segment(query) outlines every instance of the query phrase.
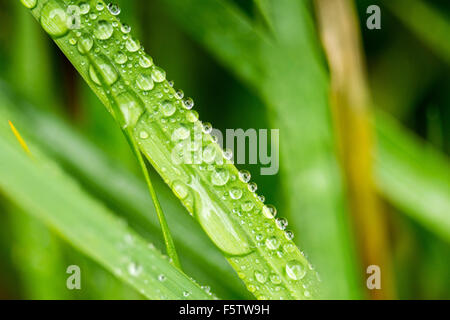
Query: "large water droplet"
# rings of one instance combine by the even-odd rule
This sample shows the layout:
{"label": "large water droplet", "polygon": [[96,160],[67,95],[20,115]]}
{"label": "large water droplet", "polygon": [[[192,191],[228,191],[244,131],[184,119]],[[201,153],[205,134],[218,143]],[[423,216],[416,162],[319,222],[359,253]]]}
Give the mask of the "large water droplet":
{"label": "large water droplet", "polygon": [[188,138],[190,135],[190,131],[188,127],[184,124],[180,124],[177,128],[175,128],[172,134],[172,141],[184,140]]}
{"label": "large water droplet", "polygon": [[222,186],[226,184],[228,182],[230,175],[228,170],[223,168],[220,168],[212,172],[211,177],[211,181],[214,185],[218,186]]}
{"label": "large water droplet", "polygon": [[105,20],[100,20],[97,24],[97,25],[94,31],[94,35],[97,39],[102,40],[106,40],[110,38],[112,36],[114,29],[111,23],[110,23]]}
{"label": "large water droplet", "polygon": [[169,117],[173,115],[174,114],[176,110],[176,106],[172,103],[170,101],[166,101],[161,104],[161,109],[162,113],[165,117]]}
{"label": "large water droplet", "polygon": [[80,10],[80,14],[85,15],[88,13],[89,13],[90,9],[90,5],[88,3],[84,2],[81,2],[79,6]]}
{"label": "large water droplet", "polygon": [[93,45],[93,40],[91,37],[84,35],[78,42],[78,49],[81,54],[85,54],[89,52],[92,49]]}
{"label": "large water droplet", "polygon": [[188,195],[188,190],[187,186],[183,183],[179,181],[175,181],[172,186],[176,196],[180,199],[185,199]]}
{"label": "large water droplet", "polygon": [[244,170],[240,170],[239,173],[239,177],[242,182],[247,183],[250,181],[251,175],[248,171]]}
{"label": "large water droplet", "polygon": [[271,219],[275,217],[277,213],[277,212],[276,208],[272,205],[264,205],[262,211],[265,217],[269,219]]}
{"label": "large water droplet", "polygon": [[127,55],[120,51],[115,54],[114,61],[118,64],[122,65],[126,63],[128,60],[128,59]]}
{"label": "large water droplet", "polygon": [[166,77],[166,74],[164,70],[158,67],[154,67],[152,71],[152,77],[154,81],[158,83],[164,81]]}
{"label": "large water droplet", "polygon": [[269,237],[271,238],[267,238],[265,244],[266,242],[266,247],[271,250],[275,250],[279,248],[280,244],[279,240],[275,237]]}
{"label": "large water droplet", "polygon": [[229,192],[231,198],[235,200],[237,200],[241,198],[243,193],[242,189],[238,188],[232,188]]}
{"label": "large water droplet", "polygon": [[126,48],[129,52],[135,52],[139,50],[141,46],[139,41],[132,38],[129,38],[126,42],[125,44]]}
{"label": "large water droplet", "polygon": [[137,122],[142,114],[144,109],[143,104],[138,97],[135,97],[130,93],[127,92],[120,95],[115,99],[122,113],[124,122],[123,128],[129,127],[133,127]]}
{"label": "large water droplet", "polygon": [[111,14],[117,16],[115,15],[119,15],[121,11],[120,7],[117,4],[109,3],[107,6],[108,9]]}
{"label": "large water droplet", "polygon": [[101,81],[99,76],[98,71],[100,71],[100,75],[102,80],[105,81],[106,85],[110,85],[114,84],[117,80],[118,78],[118,74],[115,70],[113,66],[103,59],[99,59],[96,62],[97,69],[94,65],[90,65],[89,72],[90,77],[93,82],[100,86],[101,86]]}
{"label": "large water droplet", "polygon": [[36,6],[37,2],[37,0],[21,0],[21,3],[26,7],[30,9],[34,8]]}
{"label": "large water droplet", "polygon": [[265,284],[267,280],[267,276],[261,272],[259,271],[255,271],[254,275],[256,280],[260,283]]}
{"label": "large water droplet", "polygon": [[68,18],[66,13],[64,9],[56,2],[51,1],[46,3],[41,12],[40,22],[44,30],[51,36],[56,38],[64,36],[69,30],[67,24]]}
{"label": "large water droplet", "polygon": [[139,63],[141,67],[146,69],[147,68],[151,67],[153,65],[153,61],[151,57],[145,56],[141,56],[139,60]]}
{"label": "large water droplet", "polygon": [[289,261],[286,265],[286,273],[288,277],[294,280],[301,280],[306,274],[306,270],[302,264],[299,261],[295,260],[291,260],[293,261]]}
{"label": "large water droplet", "polygon": [[138,87],[140,89],[144,91],[149,91],[153,89],[154,87],[154,82],[151,76],[147,74],[141,74],[139,75],[138,75],[136,80],[136,84]]}
{"label": "large water droplet", "polygon": [[195,191],[194,214],[205,231],[216,245],[218,247],[227,254],[234,256],[247,254],[251,252],[251,247],[245,234],[237,223],[231,220],[228,214],[210,198],[209,191],[207,191],[196,177],[192,177],[190,185],[192,190]]}

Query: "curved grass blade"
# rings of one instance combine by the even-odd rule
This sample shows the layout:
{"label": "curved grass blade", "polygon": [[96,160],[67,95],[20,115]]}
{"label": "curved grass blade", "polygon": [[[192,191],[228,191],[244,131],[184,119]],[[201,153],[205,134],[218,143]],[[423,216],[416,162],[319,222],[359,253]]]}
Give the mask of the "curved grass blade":
{"label": "curved grass blade", "polygon": [[[191,110],[193,102],[189,99],[182,101],[180,95],[166,79],[165,71],[153,64],[152,60],[142,49],[139,43],[107,8],[103,1],[63,1],[51,0],[39,2],[29,9],[74,65],[119,123],[122,117],[143,153],[222,252],[249,288],[260,299],[306,299],[317,296],[317,274],[291,240],[290,234],[278,228],[274,218],[276,211],[273,207],[264,205],[248,185],[249,175],[245,172],[239,172],[226,158],[210,134],[210,124],[201,124],[195,111]],[[90,6],[80,18],[80,28],[74,31],[68,27],[65,13],[69,3],[73,5],[87,2]],[[115,114],[111,99],[120,107],[121,115]],[[185,149],[192,151],[190,161],[183,159]],[[108,86],[105,91],[98,78],[103,78]],[[93,64],[89,63],[89,56],[93,57]],[[57,11],[61,16],[54,20]]]}
{"label": "curved grass blade", "polygon": [[189,278],[171,265],[168,260],[115,217],[104,207],[86,195],[82,189],[62,172],[55,164],[42,157],[37,148],[31,148],[36,160],[31,160],[20,147],[12,133],[8,131],[7,124],[1,123],[0,128],[0,147],[2,151],[0,159],[0,188],[13,202],[28,212],[34,215],[53,229],[80,250],[94,259],[118,277],[131,285],[147,298],[156,299],[210,299],[211,297]]}

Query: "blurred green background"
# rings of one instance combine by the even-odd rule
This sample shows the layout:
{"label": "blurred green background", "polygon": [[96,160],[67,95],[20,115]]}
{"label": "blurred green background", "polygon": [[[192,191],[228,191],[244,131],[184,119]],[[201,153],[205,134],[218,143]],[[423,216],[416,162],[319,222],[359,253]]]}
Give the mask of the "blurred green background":
{"label": "blurred green background", "polygon": [[[282,215],[288,218],[297,243],[331,286],[329,297],[343,299],[377,297],[366,289],[366,262],[360,248],[362,227],[354,216],[363,213],[355,211],[345,169],[345,155],[339,160],[336,138],[342,129],[334,125],[329,94],[332,90],[333,68],[327,65],[327,54],[321,45],[316,3],[300,0],[262,1],[240,0],[116,0],[122,9],[121,20],[130,24],[148,52],[187,97],[193,97],[201,119],[210,122],[217,128],[280,128],[281,172],[274,176],[260,176],[258,165],[245,165],[269,203],[275,204]],[[388,0],[357,0],[355,4],[367,68],[368,89],[371,95],[368,131],[373,133],[373,170],[379,214],[383,216],[383,230],[370,230],[386,239],[384,252],[392,273],[383,298],[418,299],[450,299],[450,168],[448,160],[450,149],[450,3],[445,0],[422,1]],[[139,169],[119,128],[63,55],[18,0],[0,0],[0,109],[15,116],[18,130],[56,160],[92,194],[123,217],[145,237],[163,248],[161,236],[156,228],[147,227],[148,221],[139,214],[130,214],[130,205],[126,199],[118,199],[84,170],[81,158],[94,155],[140,183]],[[79,252],[8,198],[0,188],[0,299],[133,299],[141,296]],[[237,281],[228,288],[208,270],[199,268],[194,255],[188,252],[183,257],[188,274],[212,287],[220,298],[251,298]],[[169,215],[169,226],[183,223],[176,213],[185,214],[164,183],[158,183],[158,192]],[[77,263],[84,271],[82,291],[70,291],[65,288],[66,266]],[[366,29],[367,6],[379,4],[382,14],[382,30]],[[233,272],[224,265],[224,273],[234,278]],[[337,16],[321,23],[333,23]]]}

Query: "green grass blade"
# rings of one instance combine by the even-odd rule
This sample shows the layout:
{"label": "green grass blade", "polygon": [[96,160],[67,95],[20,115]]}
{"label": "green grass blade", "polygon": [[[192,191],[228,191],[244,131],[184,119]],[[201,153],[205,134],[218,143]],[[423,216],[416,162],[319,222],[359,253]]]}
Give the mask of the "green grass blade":
{"label": "green grass blade", "polygon": [[28,212],[33,214],[56,231],[78,249],[94,259],[119,278],[131,285],[146,297],[154,299],[187,299],[185,292],[189,292],[189,299],[207,299],[211,297],[190,279],[176,269],[157,251],[115,217],[104,207],[85,194],[83,190],[52,163],[41,156],[36,147],[32,148],[36,161],[31,160],[22,150],[12,134],[8,132],[8,128],[3,122],[0,126],[0,146],[2,153],[0,160],[0,188],[11,200]]}
{"label": "green grass blade", "polygon": [[450,243],[450,165],[447,157],[441,154],[431,146],[405,131],[402,127],[386,114],[379,112],[376,118],[377,137],[378,141],[376,161],[376,178],[379,189],[387,199],[404,212],[429,230],[443,238],[446,242]]}
{"label": "green grass blade", "polygon": [[[282,1],[286,11],[290,11],[288,22],[296,25],[294,29],[283,25],[284,20],[280,18],[272,22],[275,39],[262,33],[243,13],[226,1],[217,0],[205,2],[200,0],[168,0],[163,2],[168,6],[172,15],[199,41],[206,47],[224,64],[255,90],[268,107],[268,116],[274,128],[280,128],[281,167],[285,193],[289,201],[289,220],[298,241],[305,249],[318,269],[328,290],[327,295],[334,298],[360,297],[358,283],[359,279],[348,221],[342,180],[334,151],[332,131],[328,106],[328,82],[316,41],[311,16],[304,2]],[[273,15],[266,13],[266,17],[272,19]],[[280,5],[274,1],[271,6]]]}
{"label": "green grass blade", "polygon": [[385,3],[386,7],[399,19],[427,45],[432,49],[435,54],[448,64],[450,64],[450,41],[448,41],[448,36],[450,33],[450,28],[449,15],[444,14],[425,1],[417,0],[397,0],[395,1],[389,1]]}
{"label": "green grass blade", "polygon": [[[259,298],[274,298],[299,299],[316,297],[317,282],[316,273],[295,245],[286,236],[284,231],[277,228],[270,207],[265,206],[249,188],[246,182],[240,180],[238,170],[226,160],[218,146],[213,140],[206,125],[202,130],[202,126],[189,106],[190,102],[181,102],[165,77],[164,71],[150,63],[145,57],[137,41],[130,36],[122,33],[120,24],[114,25],[117,19],[109,13],[102,1],[90,1],[93,14],[82,16],[81,30],[70,31],[65,24],[65,19],[60,23],[47,19],[58,9],[66,10],[67,2],[51,0],[39,2],[31,11],[75,66],[110,111],[114,113],[110,98],[121,108],[122,115],[115,114],[117,122],[122,123],[118,117],[123,117],[144,154],[215,243],[222,251],[251,291]],[[178,163],[176,148],[184,148],[187,137],[196,135],[202,138],[203,143],[201,147],[217,157],[212,159],[222,160],[225,164],[188,164]],[[119,50],[124,51],[128,57],[141,64],[131,65],[131,72],[124,71],[117,54]],[[232,200],[228,193],[233,189],[239,189],[242,194],[239,200]],[[76,42],[84,44],[89,43],[89,50],[77,50]],[[105,91],[100,84],[98,71],[109,86]],[[89,51],[94,60],[94,66],[90,66],[89,59],[81,51]],[[97,3],[103,3],[103,10],[97,10]]]}

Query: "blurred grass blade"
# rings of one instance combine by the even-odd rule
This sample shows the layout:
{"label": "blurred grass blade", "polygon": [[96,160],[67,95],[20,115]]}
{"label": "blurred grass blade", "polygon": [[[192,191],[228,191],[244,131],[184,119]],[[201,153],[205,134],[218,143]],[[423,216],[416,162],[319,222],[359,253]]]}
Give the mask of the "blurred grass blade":
{"label": "blurred grass blade", "polygon": [[449,244],[450,242],[450,167],[448,158],[441,154],[430,145],[408,133],[387,114],[377,112],[376,125],[378,143],[376,161],[376,181],[379,189],[385,197],[397,207],[432,232],[443,238]]}
{"label": "blurred grass blade", "polygon": [[[310,299],[318,296],[318,281],[316,272],[292,241],[289,233],[276,226],[275,219],[276,209],[263,204],[248,184],[249,175],[241,172],[228,160],[210,134],[210,125],[201,123],[193,109],[193,101],[188,99],[181,101],[181,97],[166,79],[165,71],[154,65],[152,59],[146,55],[137,39],[133,38],[126,27],[120,24],[112,9],[108,10],[104,1],[89,1],[90,7],[96,14],[82,15],[79,30],[70,30],[66,23],[67,16],[61,14],[56,22],[52,19],[55,12],[66,12],[68,1],[50,0],[46,2],[39,2],[31,11],[89,84],[122,127],[130,130],[141,150],[188,210],[198,221],[208,235],[221,250],[251,292],[261,299]],[[204,161],[189,161],[181,155],[186,150],[196,151],[194,156],[206,154]],[[131,70],[125,71],[123,65],[124,58],[140,62],[131,65]],[[189,145],[189,138],[201,140],[200,144]],[[238,189],[239,196],[235,200],[229,195]],[[278,250],[282,254],[273,254]],[[255,235],[255,225],[258,231]]]}
{"label": "blurred grass blade", "polygon": [[432,3],[420,0],[396,0],[394,1],[387,1],[384,5],[413,32],[427,45],[433,50],[435,54],[448,64],[450,64],[450,41],[447,40],[450,33],[450,26],[449,15],[439,11],[437,8],[433,8]]}
{"label": "blurred grass blade", "polygon": [[353,224],[362,261],[365,270],[372,265],[378,265],[383,273],[380,290],[368,290],[367,294],[374,299],[393,299],[395,295],[395,290],[387,221],[375,186],[373,169],[374,135],[371,120],[371,110],[372,104],[366,76],[365,58],[362,49],[360,28],[356,11],[352,0],[331,1],[327,0],[314,0],[322,41],[329,65],[331,82],[330,99],[330,104],[333,114],[340,158],[346,177],[348,192],[348,201],[351,207]]}
{"label": "blurred grass blade", "polygon": [[191,280],[172,266],[157,250],[151,247],[105,208],[85,194],[83,190],[69,178],[52,163],[37,155],[37,149],[33,148],[33,153],[38,159],[34,162],[26,155],[3,122],[0,126],[0,147],[2,154],[0,161],[0,188],[11,200],[28,212],[33,214],[59,233],[77,248],[91,257],[117,276],[134,287],[143,295],[152,299],[186,299],[184,292],[189,292],[189,299],[207,299],[211,297]]}

